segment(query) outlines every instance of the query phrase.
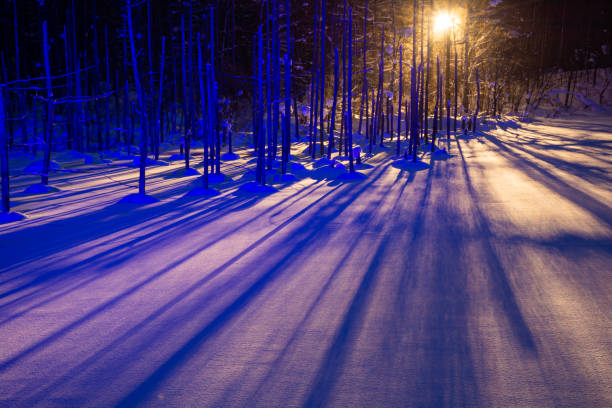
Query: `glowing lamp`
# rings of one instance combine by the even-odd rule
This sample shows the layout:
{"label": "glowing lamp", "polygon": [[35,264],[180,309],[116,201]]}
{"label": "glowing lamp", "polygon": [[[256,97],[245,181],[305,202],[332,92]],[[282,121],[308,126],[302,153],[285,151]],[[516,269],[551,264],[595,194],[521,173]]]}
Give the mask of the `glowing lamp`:
{"label": "glowing lamp", "polygon": [[440,12],[435,16],[434,21],[434,31],[437,33],[443,33],[450,29],[454,25],[457,23],[457,19],[453,14],[446,12]]}

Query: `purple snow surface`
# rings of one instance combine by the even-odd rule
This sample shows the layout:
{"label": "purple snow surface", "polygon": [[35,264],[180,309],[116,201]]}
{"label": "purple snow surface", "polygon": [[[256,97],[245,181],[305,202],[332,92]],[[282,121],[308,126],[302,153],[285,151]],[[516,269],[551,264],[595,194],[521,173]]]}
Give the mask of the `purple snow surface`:
{"label": "purple snow surface", "polygon": [[[428,166],[403,165],[382,153],[372,158],[361,182],[341,182],[323,177],[303,177],[271,194],[238,194],[239,182],[219,186],[220,196],[185,196],[196,179],[168,177],[183,164],[149,168],[147,193],[161,201],[134,205],[118,202],[136,189],[137,169],[101,164],[94,172],[63,172],[50,181],[61,190],[45,196],[14,196],[14,208],[28,218],[0,226],[0,406],[21,407],[45,406],[102,407],[116,406],[237,407],[454,407],[465,406],[500,407],[612,407],[612,276],[612,193],[610,152],[612,118],[592,115],[532,123],[519,128],[498,129],[474,138],[444,143],[449,160],[422,159]],[[236,181],[245,169],[224,164],[223,171]],[[16,178],[15,190],[27,187]]]}

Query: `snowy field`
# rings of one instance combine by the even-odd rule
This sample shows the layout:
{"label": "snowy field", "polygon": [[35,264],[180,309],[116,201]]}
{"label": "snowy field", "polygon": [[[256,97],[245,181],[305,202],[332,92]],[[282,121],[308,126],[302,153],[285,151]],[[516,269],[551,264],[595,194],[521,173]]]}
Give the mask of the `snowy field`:
{"label": "snowy field", "polygon": [[[443,142],[452,156],[445,161],[422,157],[427,165],[417,170],[381,151],[362,166],[363,180],[338,181],[327,167],[312,170],[306,159],[297,183],[280,185],[274,194],[256,195],[238,190],[246,169],[255,165],[242,149],[243,160],[225,163],[221,169],[232,179],[214,186],[223,194],[215,197],[184,197],[198,182],[196,177],[172,177],[182,163],[148,168],[148,192],[160,201],[144,205],[117,203],[121,198],[136,191],[138,170],[120,162],[88,164],[55,158],[66,170],[52,175],[50,183],[60,191],[31,197],[19,193],[39,179],[35,175],[12,178],[14,209],[27,215],[26,220],[0,226],[0,407],[58,406],[329,407],[611,407],[612,399],[612,116],[590,113],[514,126],[510,122],[475,137]],[[15,158],[14,165],[25,167],[28,157]],[[295,146],[295,155],[306,146]]]}

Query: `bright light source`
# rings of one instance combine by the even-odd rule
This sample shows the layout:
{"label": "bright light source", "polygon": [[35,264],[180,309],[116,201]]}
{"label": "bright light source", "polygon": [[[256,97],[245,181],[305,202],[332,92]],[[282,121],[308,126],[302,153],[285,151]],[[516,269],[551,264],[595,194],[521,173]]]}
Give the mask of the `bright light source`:
{"label": "bright light source", "polygon": [[443,33],[450,29],[454,25],[458,22],[454,15],[447,12],[440,12],[435,16],[434,23],[434,31],[437,33]]}

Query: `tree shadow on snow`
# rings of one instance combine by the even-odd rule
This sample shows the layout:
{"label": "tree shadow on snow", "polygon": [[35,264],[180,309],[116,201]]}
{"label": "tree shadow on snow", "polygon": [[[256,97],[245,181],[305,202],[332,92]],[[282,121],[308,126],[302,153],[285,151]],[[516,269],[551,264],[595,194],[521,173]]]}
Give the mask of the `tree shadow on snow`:
{"label": "tree shadow on snow", "polygon": [[[228,327],[264,293],[294,274],[297,266],[331,240],[334,222],[342,223],[344,210],[359,200],[392,167],[390,163],[374,169],[362,183],[327,185],[319,197],[311,201],[307,198],[325,187],[321,179],[258,211],[255,216],[218,235],[194,244],[187,252],[152,271],[114,296],[0,364],[0,370],[8,368],[74,331],[221,240],[231,240],[246,226],[263,216],[271,216],[303,201],[308,203],[214,269],[203,271],[202,276],[127,329],[109,337],[100,348],[49,383],[36,385],[23,399],[32,405],[48,398],[49,393],[67,386],[69,381],[97,381],[100,390],[127,371],[133,361],[142,360],[161,342],[173,338],[171,349],[147,371],[129,379],[130,390],[112,405],[133,406],[150,400],[163,385],[202,350],[204,345],[224,328]],[[447,163],[431,161],[427,168],[425,186],[416,200],[405,199],[416,173],[400,167],[395,181],[377,192],[383,198],[398,190],[388,215],[393,225],[383,232],[370,250],[371,257],[352,294],[319,364],[302,401],[302,406],[322,406],[329,403],[335,387],[357,344],[382,275],[390,271],[385,259],[389,256],[402,273],[389,305],[389,319],[381,323],[386,348],[395,352],[381,355],[383,359],[394,358],[416,364],[416,372],[398,392],[405,402],[417,400],[421,406],[474,405],[479,403],[473,353],[469,336],[470,299],[469,270],[455,265],[470,238],[459,225],[432,225],[432,194],[437,187],[450,197],[453,192],[439,172],[450,171]],[[8,317],[12,319],[83,286],[99,277],[88,272],[92,267],[108,270],[132,259],[134,252],[143,257],[170,241],[256,203],[258,198],[243,196],[222,196],[209,200],[183,199],[125,211],[117,204],[95,212],[7,234],[16,252],[18,243],[32,242],[45,236],[58,236],[58,241],[45,248],[30,248],[14,255],[9,265],[22,268],[37,259],[49,256],[62,249],[90,243],[100,245],[119,242],[93,256],[73,263],[69,269],[54,268],[51,260],[31,279],[31,271],[13,276],[1,283],[18,283],[16,287],[0,297],[18,296],[0,307],[4,313],[23,302],[26,307]],[[537,353],[535,341],[521,313],[507,275],[489,240],[494,238],[470,180],[464,157],[459,146],[471,207],[481,232],[478,241],[484,251],[486,268],[491,277],[493,298],[499,299],[501,313],[507,320],[516,339],[527,352]],[[356,255],[358,239],[346,247],[300,321],[293,322],[292,334],[279,352],[253,394],[253,400],[266,388],[304,329],[347,260]],[[368,203],[352,227],[359,236],[379,228],[375,221],[385,204],[383,199]],[[250,256],[271,240],[293,227],[283,246],[275,245],[248,261]],[[200,294],[204,287],[222,274],[228,275],[218,289]],[[232,293],[232,297],[211,313],[210,306],[222,293]],[[215,406],[229,405],[234,387],[228,386]],[[174,338],[184,326],[195,324],[198,328],[188,337]],[[413,217],[399,217],[411,206],[416,206]],[[228,270],[241,262],[247,262],[231,275]],[[427,281],[425,292],[417,291],[418,283]],[[121,346],[130,348],[122,355],[113,355]],[[441,211],[452,207],[452,203],[439,203]],[[416,343],[405,345],[405,334]],[[182,311],[169,314],[180,303]]]}
{"label": "tree shadow on snow", "polygon": [[[511,147],[521,150],[535,158],[543,160],[558,167],[561,161],[551,158],[538,157],[535,153],[521,149],[510,143],[503,141],[492,135],[486,135],[486,140],[490,142],[499,148],[499,153],[505,158],[512,163],[514,167],[520,170],[531,179],[558,193],[561,196],[586,210],[594,216],[612,227],[612,213],[609,206],[586,193],[572,186],[565,181],[534,161],[524,157],[518,157]],[[581,176],[594,182],[601,181],[609,183],[611,178],[600,172],[593,173],[592,169],[588,169],[583,165],[564,162],[562,169],[577,175]]]}
{"label": "tree shadow on snow", "polygon": [[[256,278],[254,282],[197,334],[181,347],[153,373],[146,378],[143,382],[120,402],[119,406],[130,406],[149,397],[161,382],[168,377],[188,360],[197,349],[223,326],[230,322],[242,310],[255,299],[258,294],[284,274],[290,273],[292,264],[302,257],[306,255],[305,250],[294,250],[298,248],[306,248],[325,239],[329,234],[325,226],[338,216],[364,192],[368,185],[354,184],[348,185],[336,186],[302,210],[300,210],[218,269],[222,270],[233,264],[236,260],[258,247],[271,237],[299,219],[304,224],[291,234],[291,240],[282,248],[270,248],[270,254],[263,254],[260,258],[265,259],[271,257],[276,260],[274,264]],[[304,218],[304,214],[314,207],[316,212],[308,216],[308,222]],[[337,200],[329,201],[335,196],[341,197]],[[325,206],[316,206],[322,202],[327,202]],[[226,284],[231,287],[231,281]],[[244,279],[239,276],[235,279]],[[255,259],[254,263],[260,262]],[[374,182],[369,180],[368,184]]]}

